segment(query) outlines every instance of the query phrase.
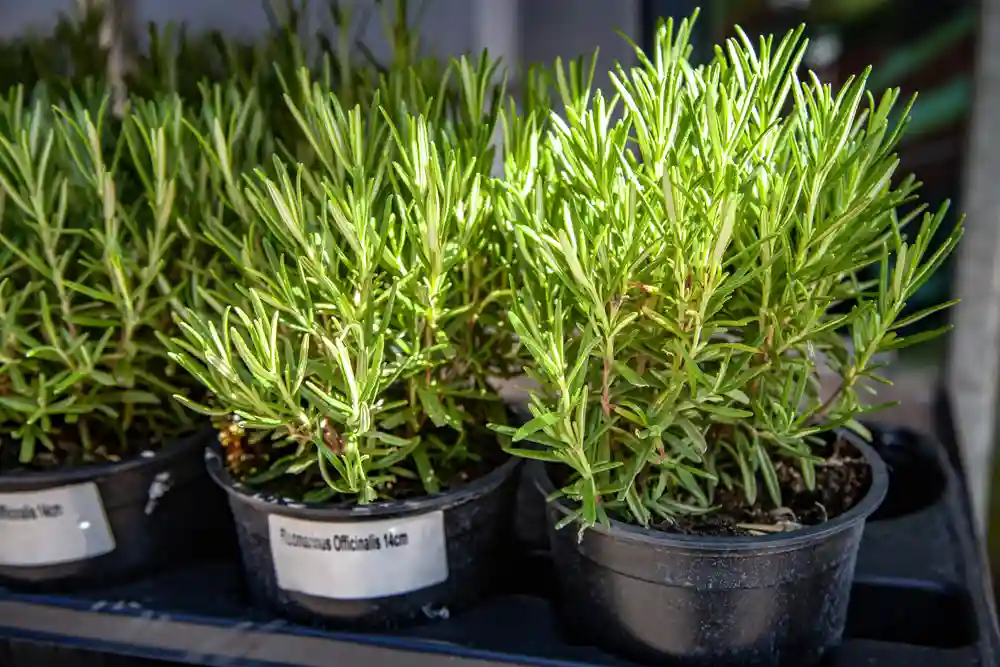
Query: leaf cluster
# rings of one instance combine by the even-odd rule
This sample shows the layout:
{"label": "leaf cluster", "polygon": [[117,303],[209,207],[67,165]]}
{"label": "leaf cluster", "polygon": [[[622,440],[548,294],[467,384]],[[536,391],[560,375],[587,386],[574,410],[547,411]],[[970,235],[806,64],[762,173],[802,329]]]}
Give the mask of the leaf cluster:
{"label": "leaf cluster", "polygon": [[196,246],[175,222],[173,210],[184,180],[193,183],[199,168],[179,159],[184,111],[176,97],[139,105],[120,125],[109,115],[106,94],[89,98],[73,96],[66,105],[51,105],[40,87],[29,104],[23,88],[15,88],[0,104],[0,370],[0,427],[5,437],[18,442],[20,465],[68,465],[116,459],[138,447],[156,447],[191,426],[192,419],[169,398],[174,392],[195,390],[196,385],[169,360],[155,333],[171,328],[170,303],[179,298],[185,272]]}
{"label": "leaf cluster", "polygon": [[[900,319],[905,304],[959,243],[960,225],[936,250],[929,245],[946,211],[928,212],[922,204],[903,217],[896,211],[916,201],[919,184],[911,177],[897,178],[895,149],[906,124],[889,120],[900,93],[892,89],[877,99],[866,91],[867,70],[837,90],[799,69],[805,46],[801,29],[754,44],[742,32],[719,48],[709,64],[695,67],[689,60],[692,20],[661,24],[649,55],[637,48],[638,65],[612,72],[613,96],[578,85],[560,85],[564,111],[512,117],[502,208],[524,267],[510,320],[533,359],[529,371],[542,388],[531,399],[532,420],[522,428],[500,430],[534,447],[517,447],[515,453],[561,465],[571,472],[560,492],[578,504],[572,519],[587,527],[615,516],[641,525],[719,510],[721,494],[737,494],[746,505],[783,503],[779,469],[813,489],[824,434],[842,426],[863,431],[856,418],[870,410],[858,392],[882,379],[876,356],[940,333],[901,338],[897,331],[949,303]],[[824,363],[841,378],[833,395],[822,395],[819,376]],[[871,266],[878,278],[864,283],[855,276]],[[573,81],[575,76],[556,71],[557,81]]]}
{"label": "leaf cluster", "polygon": [[516,345],[504,314],[511,296],[508,267],[514,251],[494,222],[492,169],[502,89],[496,64],[484,56],[477,61],[463,58],[452,61],[430,87],[422,62],[403,63],[381,74],[370,104],[348,106],[304,68],[283,96],[314,159],[289,168],[296,152],[287,148],[266,167],[245,178],[229,169],[222,142],[209,137],[220,186],[200,215],[205,234],[228,260],[228,267],[200,271],[198,291],[205,307],[177,309],[184,336],[173,339],[174,358],[211,391],[212,399],[202,404],[177,397],[193,409],[221,420],[230,469],[246,482],[312,500],[342,499],[361,503],[413,493],[435,493],[495,464],[499,451],[485,423],[505,421],[505,410],[489,378],[508,376],[520,369]]}
{"label": "leaf cluster", "polygon": [[106,59],[100,44],[101,14],[97,11],[88,11],[78,18],[60,14],[51,32],[44,34],[29,32],[0,41],[0,94],[6,95],[19,85],[30,91],[40,84],[46,86],[51,97],[62,99],[72,91],[90,87],[105,76]]}
{"label": "leaf cluster", "polygon": [[[198,308],[201,297],[194,267],[220,275],[220,257],[206,237],[201,218],[221,193],[242,188],[242,176],[280,149],[291,156],[303,137],[282,96],[306,66],[342,96],[367,100],[380,67],[343,50],[358,23],[333,1],[328,6],[340,34],[338,44],[317,36],[320,48],[310,57],[312,43],[299,37],[305,29],[301,8],[289,3],[279,25],[259,42],[239,43],[212,33],[190,36],[183,29],[150,27],[150,49],[141,54],[129,82],[132,100],[123,120],[107,113],[105,57],[100,41],[101,14],[92,11],[78,21],[63,17],[52,35],[21,38],[2,45],[24,86],[1,81],[7,96],[0,105],[0,308],[3,316],[0,367],[0,429],[7,440],[0,465],[57,466],[118,459],[142,447],[156,447],[192,426],[193,416],[169,397],[177,393],[200,400],[205,389],[177,368],[156,336],[177,333],[169,312],[179,303]],[[405,62],[417,52],[405,1],[377,3],[397,57]]]}
{"label": "leaf cluster", "polygon": [[[332,35],[322,30],[314,31],[308,22],[307,0],[285,0],[272,3],[273,26],[262,35],[252,40],[233,39],[215,31],[191,34],[184,25],[148,26],[149,50],[136,54],[137,64],[129,79],[129,88],[141,97],[175,92],[184,100],[199,103],[204,97],[204,88],[219,86],[236,91],[243,97],[255,96],[271,132],[291,150],[297,149],[302,141],[298,126],[282,98],[297,88],[293,85],[301,70],[305,70],[348,105],[370,102],[380,75],[389,69],[420,62],[429,76],[440,78],[441,66],[432,58],[418,58],[420,46],[408,0],[376,0],[372,3],[358,3],[341,0],[327,0],[323,3]],[[391,51],[391,63],[381,63],[357,36],[374,16],[378,15]],[[308,156],[296,153],[297,159],[308,161]]]}

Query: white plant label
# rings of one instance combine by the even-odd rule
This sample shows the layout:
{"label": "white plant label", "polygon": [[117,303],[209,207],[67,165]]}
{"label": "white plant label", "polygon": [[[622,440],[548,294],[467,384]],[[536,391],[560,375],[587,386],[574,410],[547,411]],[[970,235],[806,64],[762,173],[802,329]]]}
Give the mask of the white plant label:
{"label": "white plant label", "polygon": [[0,565],[13,566],[41,566],[83,560],[109,553],[115,549],[115,543],[96,484],[89,482],[80,484],[28,492],[0,493]]}
{"label": "white plant label", "polygon": [[306,521],[272,514],[269,518],[270,545],[278,584],[280,589],[333,599],[366,599],[402,594],[444,582],[449,576],[446,548],[443,511],[385,520],[335,523]]}

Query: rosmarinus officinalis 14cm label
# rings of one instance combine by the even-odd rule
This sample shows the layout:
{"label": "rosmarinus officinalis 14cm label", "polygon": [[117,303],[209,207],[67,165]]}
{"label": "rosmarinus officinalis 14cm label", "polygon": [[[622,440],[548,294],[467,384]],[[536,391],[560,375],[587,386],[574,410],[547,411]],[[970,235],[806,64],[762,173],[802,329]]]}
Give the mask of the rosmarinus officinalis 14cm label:
{"label": "rosmarinus officinalis 14cm label", "polygon": [[218,418],[230,473],[250,486],[313,502],[331,499],[362,503],[442,491],[496,467],[503,456],[486,424],[504,420],[505,408],[488,378],[508,376],[519,370],[513,336],[503,317],[511,294],[505,264],[514,254],[494,222],[492,188],[493,138],[503,89],[493,83],[496,64],[485,59],[452,61],[433,90],[426,88],[419,68],[401,67],[386,72],[370,106],[345,108],[336,96],[311,83],[307,72],[300,77],[301,94],[287,100],[316,158],[311,167],[288,168],[280,158],[235,189],[224,160],[216,163],[227,211],[205,211],[204,225],[238,272],[237,282],[203,271],[200,290],[210,307],[177,309],[184,336],[174,339],[174,357],[212,392],[203,405],[179,396],[189,407]]}
{"label": "rosmarinus officinalis 14cm label", "polygon": [[[946,212],[915,204],[918,183],[911,177],[897,179],[895,149],[910,107],[898,111],[898,89],[876,98],[866,91],[867,71],[836,90],[799,69],[805,45],[800,28],[779,41],[766,37],[756,46],[742,34],[717,49],[713,61],[701,67],[689,63],[691,21],[661,25],[649,56],[638,49],[639,65],[614,71],[612,98],[556,71],[565,111],[512,117],[503,209],[526,268],[518,277],[512,323],[534,360],[529,372],[541,386],[531,399],[532,420],[521,429],[498,429],[537,447],[511,450],[555,465],[555,482],[577,508],[568,520],[589,526],[615,518],[643,526],[698,533],[756,534],[794,529],[845,511],[864,491],[864,463],[850,456],[831,433],[840,426],[866,433],[856,418],[868,411],[858,391],[881,379],[875,355],[932,337],[937,331],[901,339],[897,331],[949,303],[900,319],[905,304],[960,241],[960,225],[935,249],[930,246]],[[835,391],[823,396],[818,378],[821,362],[841,377]],[[878,269],[878,279],[864,284],[855,276],[864,266]]]}

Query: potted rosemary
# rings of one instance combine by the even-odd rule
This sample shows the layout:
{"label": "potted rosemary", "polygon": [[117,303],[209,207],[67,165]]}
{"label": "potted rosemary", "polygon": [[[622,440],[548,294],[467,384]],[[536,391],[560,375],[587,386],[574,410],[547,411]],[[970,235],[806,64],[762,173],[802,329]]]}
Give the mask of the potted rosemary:
{"label": "potted rosemary", "polygon": [[16,87],[0,103],[0,498],[0,578],[11,583],[66,584],[129,576],[162,561],[174,560],[213,541],[225,519],[225,507],[203,469],[204,432],[199,436],[196,420],[170,398],[175,393],[199,392],[198,385],[170,360],[155,335],[172,328],[169,303],[179,297],[186,265],[196,248],[174,223],[174,202],[184,198],[177,171],[197,172],[197,165],[182,163],[183,108],[174,98],[140,105],[120,126],[113,125],[106,96],[76,97],[63,107],[52,107],[40,87],[26,104],[24,88]]}
{"label": "potted rosemary", "polygon": [[[865,91],[867,71],[838,90],[798,73],[804,46],[801,28],[782,40],[762,39],[757,48],[740,32],[703,68],[688,63],[692,20],[661,25],[650,56],[638,51],[639,65],[613,73],[614,99],[582,87],[542,129],[531,129],[537,118],[512,119],[521,139],[509,152],[503,208],[523,261],[511,322],[533,358],[529,371],[540,387],[530,398],[531,421],[519,428],[498,427],[515,441],[516,453],[541,461],[531,475],[549,498],[550,539],[561,590],[562,614],[570,631],[635,659],[695,665],[810,665],[841,639],[858,543],[865,521],[886,494],[887,474],[857,418],[869,411],[858,392],[880,378],[873,357],[932,335],[901,339],[897,330],[930,312],[899,318],[905,304],[959,242],[960,227],[935,251],[928,246],[944,215],[910,207],[919,187],[913,178],[896,179],[894,152],[909,109],[896,116],[897,90],[875,99]],[[821,362],[839,374],[840,385],[824,396],[817,380]],[[861,267],[877,268],[878,280],[863,284],[853,276]]]}
{"label": "potted rosemary", "polygon": [[518,461],[505,455],[487,424],[505,418],[504,405],[489,379],[519,371],[513,338],[503,314],[511,296],[503,264],[506,242],[494,222],[490,172],[500,93],[491,82],[495,63],[452,62],[446,80],[425,93],[418,71],[405,67],[386,74],[372,104],[345,109],[337,97],[317,86],[303,104],[291,106],[316,156],[314,167],[289,168],[279,159],[246,181],[245,189],[224,191],[234,217],[227,221],[209,205],[202,216],[208,231],[239,273],[237,284],[212,270],[200,274],[204,308],[178,308],[177,319],[185,334],[173,340],[174,358],[211,392],[202,404],[177,396],[188,407],[217,419],[221,448],[209,450],[209,472],[230,495],[250,590],[258,600],[292,617],[332,621],[348,627],[379,628],[447,614],[482,595],[503,563]]}

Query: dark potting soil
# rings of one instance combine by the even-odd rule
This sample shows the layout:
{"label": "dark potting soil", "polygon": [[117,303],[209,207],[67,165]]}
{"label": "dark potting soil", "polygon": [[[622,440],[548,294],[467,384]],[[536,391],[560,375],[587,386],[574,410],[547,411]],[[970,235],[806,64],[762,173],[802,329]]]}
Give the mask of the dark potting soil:
{"label": "dark potting soil", "polygon": [[91,447],[84,448],[76,426],[66,427],[65,432],[57,431],[49,435],[54,446],[51,450],[41,442],[36,442],[34,456],[28,464],[19,462],[21,442],[8,436],[0,437],[0,473],[23,472],[44,472],[70,468],[117,463],[139,455],[145,451],[158,451],[166,444],[191,434],[193,429],[181,430],[164,439],[151,437],[149,432],[144,429],[137,429],[126,434],[123,441],[109,429],[96,422],[89,426]]}
{"label": "dark potting soil", "polygon": [[[337,505],[353,506],[358,501],[333,494],[316,465],[299,474],[281,474],[271,479],[252,480],[262,471],[268,470],[269,462],[292,452],[292,447],[276,450],[272,444],[266,441],[253,445],[244,437],[219,438],[226,453],[226,466],[231,475],[254,489],[267,495],[296,501],[321,502]],[[434,470],[443,493],[484,476],[503,465],[507,459],[494,433],[486,429],[475,429],[468,434],[464,451],[450,460],[434,457]],[[402,500],[428,495],[411,461],[405,459],[386,472],[394,478],[375,487],[382,500]],[[448,427],[427,427],[420,432],[423,437],[435,436],[446,447],[454,443],[456,432]],[[225,424],[220,424],[220,430],[225,430]]]}
{"label": "dark potting soil", "polygon": [[662,522],[653,527],[666,532],[708,536],[744,536],[783,532],[807,526],[818,525],[849,510],[863,498],[871,483],[871,470],[863,456],[846,440],[838,439],[817,453],[825,460],[816,465],[816,482],[814,490],[807,489],[797,462],[784,460],[774,461],[784,503],[783,507],[775,508],[767,499],[759,499],[753,506],[747,506],[744,499],[738,492],[721,489],[716,492],[716,502],[720,507],[710,515],[679,517],[672,522]]}

